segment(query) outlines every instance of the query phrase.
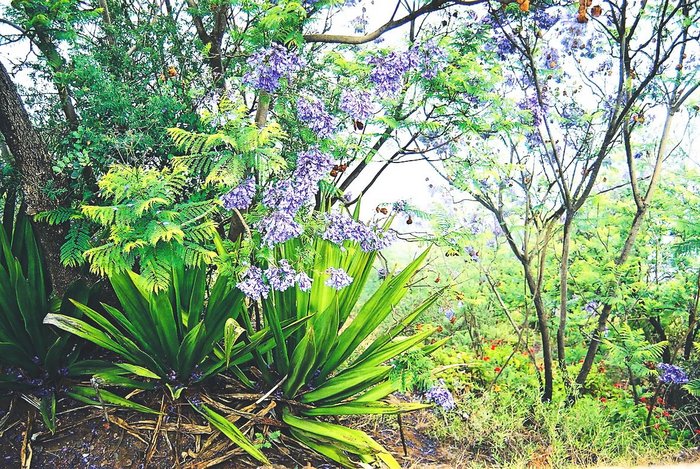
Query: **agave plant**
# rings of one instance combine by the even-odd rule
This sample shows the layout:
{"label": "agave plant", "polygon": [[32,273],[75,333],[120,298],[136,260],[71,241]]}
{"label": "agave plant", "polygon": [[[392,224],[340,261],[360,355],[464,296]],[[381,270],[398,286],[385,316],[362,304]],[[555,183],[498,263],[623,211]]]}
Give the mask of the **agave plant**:
{"label": "agave plant", "polygon": [[[427,249],[400,272],[388,275],[364,303],[359,306],[358,301],[372,272],[376,251],[364,252],[356,241],[346,241],[342,247],[324,239],[316,239],[313,252],[312,287],[307,293],[298,286],[280,291],[273,290],[262,302],[263,319],[273,332],[287,321],[311,315],[311,319],[296,333],[286,338],[279,334],[275,335],[276,347],[268,353],[255,355],[258,365],[269,385],[280,385],[287,402],[298,402],[302,405],[287,405],[281,413],[292,437],[321,454],[347,467],[355,467],[360,463],[400,467],[390,453],[363,432],[321,420],[327,416],[378,414],[395,414],[425,408],[425,404],[390,404],[383,400],[400,386],[389,378],[392,359],[413,348],[422,348],[425,353],[431,353],[443,343],[424,345],[433,331],[427,330],[407,337],[399,336],[419,315],[436,302],[440,292],[435,293],[385,331],[380,327],[409,290],[409,284],[429,253]],[[292,240],[277,248],[278,257],[288,260],[303,250],[300,240]],[[327,279],[335,268],[343,269],[353,282],[337,291]]]}
{"label": "agave plant", "polygon": [[[68,299],[74,299],[88,304],[92,289],[79,282],[69,287],[63,298],[52,297],[51,286],[46,277],[41,255],[30,222],[22,211],[15,217],[13,203],[6,203],[3,225],[0,229],[0,391],[13,391],[21,393],[23,398],[38,409],[48,429],[53,432],[56,428],[55,416],[58,391],[65,391],[69,394],[81,394],[86,390],[70,378],[81,378],[98,368],[108,370],[108,365],[100,361],[79,359],[83,341],[77,341],[69,334],[63,333],[41,323],[48,313],[57,313],[76,320],[83,314]],[[129,405],[129,401],[124,400],[106,391],[102,397],[105,402]],[[111,369],[112,373],[119,374],[117,370]]]}
{"label": "agave plant", "polygon": [[[225,370],[231,370],[243,380],[248,380],[237,366],[250,360],[253,351],[266,350],[274,345],[271,331],[267,328],[241,338],[244,331],[236,321],[243,310],[243,294],[233,286],[225,274],[218,275],[207,296],[207,267],[186,267],[181,264],[172,267],[167,289],[154,291],[145,278],[131,271],[125,271],[111,276],[110,280],[121,306],[121,310],[103,303],[104,314],[75,300],[74,304],[91,322],[63,314],[49,314],[44,322],[76,335],[118,355],[124,361],[115,364],[122,372],[98,371],[95,375],[103,384],[152,390],[160,383],[168,388],[173,399],[179,398],[185,388],[202,382]],[[234,426],[203,404],[197,403],[193,406],[213,424],[258,460],[266,462],[265,456]],[[303,319],[299,321],[289,321],[280,325],[283,334],[291,334]],[[74,396],[94,403],[94,396]],[[140,379],[124,377],[123,372],[131,373]]]}

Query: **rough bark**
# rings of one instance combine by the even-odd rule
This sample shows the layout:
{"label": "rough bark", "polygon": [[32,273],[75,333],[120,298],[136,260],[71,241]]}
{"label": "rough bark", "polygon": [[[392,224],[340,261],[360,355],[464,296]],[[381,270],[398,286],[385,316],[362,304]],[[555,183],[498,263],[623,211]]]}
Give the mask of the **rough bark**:
{"label": "rough bark", "polygon": [[[48,196],[44,189],[51,187],[59,187],[62,183],[52,171],[51,158],[42,140],[30,120],[15,86],[4,66],[0,62],[0,130],[14,159],[14,166],[19,176],[19,187],[27,214],[31,216],[43,211],[54,209],[60,205],[59,201]],[[77,273],[68,270],[63,267],[60,260],[60,248],[65,238],[68,226],[49,226],[44,223],[34,223],[36,236],[42,248],[47,269],[54,291],[60,295],[70,283],[77,278]]]}

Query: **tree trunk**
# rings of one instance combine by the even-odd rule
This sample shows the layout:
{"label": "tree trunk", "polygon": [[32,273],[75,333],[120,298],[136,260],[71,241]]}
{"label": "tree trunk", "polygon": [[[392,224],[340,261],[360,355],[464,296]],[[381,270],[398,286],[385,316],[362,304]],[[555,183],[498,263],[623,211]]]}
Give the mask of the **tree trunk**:
{"label": "tree trunk", "polygon": [[[669,340],[668,339],[659,316],[651,316],[649,320],[660,342]],[[665,363],[671,363],[672,358],[671,355],[671,349],[669,345],[668,345],[663,348],[662,361]]]}
{"label": "tree trunk", "polygon": [[[669,107],[666,118],[656,157],[655,167],[648,187],[644,197],[637,201],[637,209],[628,234],[620,254],[616,261],[616,266],[623,266],[629,257],[637,237],[661,173],[663,160],[667,155],[667,148],[669,144],[670,132],[675,111]],[[612,308],[610,304],[605,304],[600,314],[598,324],[592,335],[584,362],[576,380],[577,384],[583,387],[590,372],[600,343],[600,339],[606,327]],[[632,165],[630,163],[630,177],[632,184],[637,185]]]}
{"label": "tree trunk", "polygon": [[538,325],[540,332],[544,365],[544,388],[542,392],[542,401],[547,402],[551,401],[553,396],[553,364],[550,334],[549,336],[548,320],[549,316],[541,296],[541,291],[532,273],[529,262],[523,263],[528,288],[533,296],[533,300],[538,320]]}
{"label": "tree trunk", "polygon": [[560,273],[560,293],[559,324],[557,332],[557,355],[559,367],[567,390],[570,388],[570,382],[567,370],[565,344],[568,302],[568,268],[571,238],[571,233],[573,221],[573,213],[567,213],[564,223],[563,231],[562,250]]}
{"label": "tree trunk", "polygon": [[[13,165],[19,176],[19,188],[22,195],[27,214],[31,216],[43,211],[54,209],[61,205],[59,201],[48,196],[45,191],[46,188],[59,188],[63,183],[52,171],[51,158],[43,142],[31,122],[13,82],[4,66],[0,62],[0,130],[13,157]],[[48,226],[47,224],[34,222],[35,233],[43,252],[45,265],[55,293],[62,294],[70,283],[77,278],[77,274],[64,268],[60,260],[60,248],[65,238],[68,226]]]}

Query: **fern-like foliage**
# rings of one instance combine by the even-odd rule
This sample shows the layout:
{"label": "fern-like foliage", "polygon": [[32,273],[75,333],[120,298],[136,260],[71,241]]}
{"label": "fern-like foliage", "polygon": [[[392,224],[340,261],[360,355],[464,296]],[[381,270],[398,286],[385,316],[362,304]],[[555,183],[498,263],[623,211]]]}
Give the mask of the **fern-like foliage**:
{"label": "fern-like foliage", "polygon": [[274,173],[286,168],[286,161],[281,157],[277,143],[287,137],[278,123],[272,122],[260,128],[247,117],[247,108],[240,106],[236,107],[230,100],[224,99],[218,103],[217,115],[205,116],[205,120],[219,123],[221,128],[215,133],[211,134],[191,132],[180,128],[171,128],[166,131],[184,154],[175,158],[175,165],[185,167],[191,175],[195,175],[203,180],[205,186],[233,186],[239,182],[248,168],[254,168],[261,174]]}
{"label": "fern-like foliage", "polygon": [[603,342],[610,347],[610,361],[614,363],[627,363],[635,376],[642,377],[648,376],[654,372],[646,366],[646,362],[651,362],[656,363],[660,361],[664,350],[668,343],[667,341],[652,344],[647,341],[642,330],[634,330],[626,322],[617,329],[614,337]]}
{"label": "fern-like foliage", "polygon": [[684,389],[688,391],[691,395],[698,397],[700,397],[700,379],[695,379],[684,385]]}
{"label": "fern-like foliage", "polygon": [[[176,259],[184,259],[188,267],[211,263],[216,254],[206,247],[214,237],[216,226],[210,216],[220,208],[217,199],[204,201],[180,200],[190,191],[186,168],[177,165],[171,169],[157,170],[115,165],[99,182],[101,193],[107,203],[103,205],[86,205],[82,207],[83,219],[100,226],[103,242],[84,251],[84,257],[90,262],[92,272],[107,276],[130,269],[137,268],[153,290],[157,291],[166,288],[171,274],[171,266]],[[67,239],[66,252],[75,252],[67,247],[73,244],[82,245],[87,234],[76,225],[75,233]],[[75,258],[67,255],[64,262],[75,262]]]}

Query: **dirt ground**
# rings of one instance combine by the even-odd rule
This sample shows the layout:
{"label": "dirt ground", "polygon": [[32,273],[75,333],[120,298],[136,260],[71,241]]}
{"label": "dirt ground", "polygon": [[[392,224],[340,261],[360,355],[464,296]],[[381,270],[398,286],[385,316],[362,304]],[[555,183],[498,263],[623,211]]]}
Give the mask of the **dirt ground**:
{"label": "dirt ground", "polygon": [[[211,428],[187,404],[174,408],[161,401],[162,418],[146,417],[142,414],[111,409],[106,422],[104,410],[89,406],[62,408],[69,403],[60,400],[56,434],[47,432],[34,410],[22,401],[14,400],[11,414],[0,415],[5,424],[0,426],[0,468],[17,469],[41,468],[70,469],[181,468],[185,469],[224,468],[253,468],[260,467],[227,439]],[[402,415],[400,424],[396,416],[370,419],[356,418],[342,421],[366,432],[387,448],[405,468],[444,469],[462,467],[478,458],[463,448],[445,447],[425,434],[431,417],[426,411]],[[328,469],[336,467],[283,435],[264,450],[274,465],[270,469],[288,468]],[[254,440],[258,434],[268,434],[280,425],[274,417],[274,403],[267,403],[246,411],[257,415],[255,427],[250,422],[238,424]],[[680,455],[679,460],[699,463],[674,466],[700,468],[700,448]],[[531,462],[529,469],[551,467],[544,460]],[[480,460],[481,465],[488,466],[488,460]],[[0,407],[8,408],[3,402]]]}

